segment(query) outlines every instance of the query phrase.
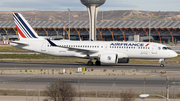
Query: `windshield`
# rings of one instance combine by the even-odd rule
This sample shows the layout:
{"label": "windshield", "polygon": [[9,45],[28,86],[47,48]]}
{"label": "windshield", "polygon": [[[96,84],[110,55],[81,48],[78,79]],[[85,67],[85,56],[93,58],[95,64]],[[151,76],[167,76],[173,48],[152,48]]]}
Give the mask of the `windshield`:
{"label": "windshield", "polygon": [[167,48],[165,47],[161,48],[164,50],[167,50]]}
{"label": "windshield", "polygon": [[164,47],[161,49],[166,50],[172,50],[172,49],[168,47]]}
{"label": "windshield", "polygon": [[173,50],[171,48],[167,47],[168,50]]}

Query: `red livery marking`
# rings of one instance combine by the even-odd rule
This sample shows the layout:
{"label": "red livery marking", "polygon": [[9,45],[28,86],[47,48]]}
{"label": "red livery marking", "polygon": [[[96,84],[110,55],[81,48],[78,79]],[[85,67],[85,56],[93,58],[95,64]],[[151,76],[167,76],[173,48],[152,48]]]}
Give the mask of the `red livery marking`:
{"label": "red livery marking", "polygon": [[22,36],[20,37],[27,38],[19,28],[16,24],[16,26],[18,33]]}
{"label": "red livery marking", "polygon": [[145,44],[146,47],[149,46],[149,42],[146,46]]}

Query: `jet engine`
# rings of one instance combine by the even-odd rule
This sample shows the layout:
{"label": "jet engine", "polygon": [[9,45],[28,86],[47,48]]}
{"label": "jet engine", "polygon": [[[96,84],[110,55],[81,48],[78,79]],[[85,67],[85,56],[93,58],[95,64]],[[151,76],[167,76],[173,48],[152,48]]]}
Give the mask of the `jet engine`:
{"label": "jet engine", "polygon": [[118,55],[114,53],[108,53],[106,54],[101,54],[99,57],[99,61],[100,59],[101,63],[105,63],[116,64],[118,61]]}
{"label": "jet engine", "polygon": [[118,63],[129,63],[129,59],[118,59]]}

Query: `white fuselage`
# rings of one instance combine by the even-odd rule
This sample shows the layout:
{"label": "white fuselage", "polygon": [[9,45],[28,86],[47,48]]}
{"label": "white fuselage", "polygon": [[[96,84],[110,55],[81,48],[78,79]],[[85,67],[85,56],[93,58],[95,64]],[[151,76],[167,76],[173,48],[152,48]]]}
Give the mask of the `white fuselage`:
{"label": "white fuselage", "polygon": [[[89,57],[95,58],[99,56],[101,54],[111,53],[115,53],[118,54],[118,58],[120,59],[125,58],[132,59],[130,58],[141,59],[161,59],[172,58],[177,56],[177,53],[172,50],[168,49],[164,49],[168,47],[164,45],[163,44],[147,42],[125,42],[113,41],[109,42],[101,41],[79,41],[59,40],[53,40],[51,41],[61,47],[55,47],[50,45],[48,41],[44,39],[38,40],[40,39],[29,39],[27,40],[22,40],[20,41],[30,44],[28,45],[22,45],[14,43],[11,43],[10,45],[21,48],[27,50],[34,51],[39,53],[51,55],[56,56],[63,56],[74,57],[87,58]],[[86,54],[82,51],[74,50],[76,49],[89,50],[96,51],[98,52],[88,53]],[[71,48],[76,48],[74,49],[70,49]],[[90,55],[87,57],[87,54]]]}

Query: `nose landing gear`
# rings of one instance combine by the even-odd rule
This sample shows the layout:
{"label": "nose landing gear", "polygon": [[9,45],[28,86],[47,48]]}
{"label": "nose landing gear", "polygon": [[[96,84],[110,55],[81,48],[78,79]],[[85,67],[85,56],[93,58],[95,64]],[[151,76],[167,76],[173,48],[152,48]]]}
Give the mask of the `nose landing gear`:
{"label": "nose landing gear", "polygon": [[160,66],[160,67],[164,67],[163,61],[164,63],[165,59],[161,59],[159,60]]}
{"label": "nose landing gear", "polygon": [[164,64],[160,64],[160,67],[164,67]]}

